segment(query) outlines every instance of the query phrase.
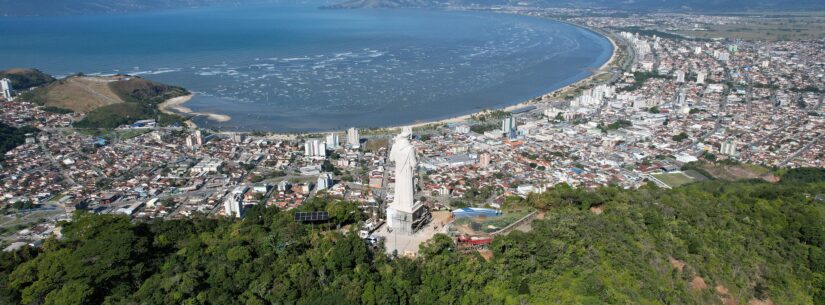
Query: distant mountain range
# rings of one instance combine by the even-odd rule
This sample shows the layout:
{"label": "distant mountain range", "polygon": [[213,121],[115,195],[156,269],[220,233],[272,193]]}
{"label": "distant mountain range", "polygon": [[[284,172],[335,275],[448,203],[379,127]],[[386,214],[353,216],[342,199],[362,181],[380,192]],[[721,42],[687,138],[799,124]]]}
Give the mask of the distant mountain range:
{"label": "distant mountain range", "polygon": [[548,7],[585,7],[639,10],[735,11],[748,10],[793,10],[817,8],[825,8],[825,1],[821,0],[343,0],[339,1],[335,0],[0,0],[0,15],[12,16],[19,15],[65,15],[110,12],[120,12],[206,6],[272,2],[295,2],[316,3],[326,8],[375,8],[420,7],[433,8],[451,6],[476,5],[514,5]]}
{"label": "distant mountain range", "polygon": [[119,12],[186,7],[193,7],[223,3],[237,2],[238,1],[218,0],[0,0],[0,14],[5,15],[61,15],[95,13],[106,12]]}
{"label": "distant mountain range", "polygon": [[624,9],[633,10],[667,10],[690,11],[716,11],[720,10],[729,11],[756,10],[793,10],[817,8],[821,9],[825,8],[825,1],[821,0],[349,0],[329,6],[333,8],[380,8],[403,7],[435,7],[473,5],[502,5],[548,7],[578,7]]}
{"label": "distant mountain range", "polygon": [[223,5],[237,5],[253,3],[275,3],[279,2],[290,3],[320,3],[319,5],[334,3],[334,0],[0,0],[0,16],[39,15],[65,15],[99,13],[122,12],[152,10]]}

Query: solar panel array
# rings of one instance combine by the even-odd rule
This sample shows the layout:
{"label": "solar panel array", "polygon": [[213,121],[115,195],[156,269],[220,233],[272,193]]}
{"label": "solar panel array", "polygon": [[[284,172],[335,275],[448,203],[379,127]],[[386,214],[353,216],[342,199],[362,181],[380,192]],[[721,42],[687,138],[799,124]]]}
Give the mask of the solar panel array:
{"label": "solar panel array", "polygon": [[327,221],[329,218],[328,212],[324,211],[318,211],[314,212],[296,212],[294,215],[294,220],[301,222],[308,222]]}

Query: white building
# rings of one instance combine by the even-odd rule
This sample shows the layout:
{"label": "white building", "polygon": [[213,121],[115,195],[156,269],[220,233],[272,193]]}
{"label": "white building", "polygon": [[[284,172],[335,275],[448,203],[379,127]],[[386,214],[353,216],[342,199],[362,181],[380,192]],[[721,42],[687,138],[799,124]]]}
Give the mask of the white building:
{"label": "white building", "polygon": [[480,167],[484,168],[488,167],[491,163],[491,155],[488,153],[482,153],[479,157],[479,163],[478,163]]}
{"label": "white building", "polygon": [[211,173],[215,173],[219,172],[224,163],[222,160],[218,159],[205,158],[199,162],[189,170],[194,174]]}
{"label": "white building", "polygon": [[200,130],[196,130],[194,133],[194,144],[198,146],[203,146],[204,140],[204,138],[202,133]]}
{"label": "white building", "polygon": [[543,113],[545,117],[549,118],[550,119],[555,119],[558,115],[559,113],[563,113],[563,110],[555,108],[556,107],[551,107],[546,109],[545,109]]}
{"label": "white building", "polygon": [[193,140],[193,136],[190,135],[185,138],[185,143],[187,148],[192,149],[195,147],[195,141]]}
{"label": "white building", "polygon": [[277,190],[280,192],[285,192],[290,189],[291,189],[292,185],[287,181],[286,180],[279,182],[277,186]]}
{"label": "white building", "polygon": [[681,90],[677,96],[676,104],[677,106],[681,106],[686,105],[686,95],[684,91],[685,90]]}
{"label": "white building", "polygon": [[704,84],[706,75],[707,74],[703,71],[699,71],[697,74],[697,79],[696,83],[699,84]]}
{"label": "white building", "polygon": [[339,138],[338,134],[334,133],[329,133],[326,137],[326,147],[329,148],[333,149],[338,147],[339,145]]}
{"label": "white building", "polygon": [[717,60],[722,61],[728,61],[730,58],[730,53],[729,53],[725,51],[721,51],[715,50],[714,52],[714,56]]}
{"label": "white building", "polygon": [[326,157],[326,143],[320,140],[316,139],[308,140],[304,143],[305,149],[305,157]]}
{"label": "white building", "polygon": [[326,190],[332,187],[333,183],[332,174],[327,172],[326,172],[319,174],[319,176],[316,183],[316,189],[317,191]]}
{"label": "white building", "polygon": [[502,132],[509,135],[510,134],[516,132],[516,122],[514,117],[509,117],[502,120]]}
{"label": "white building", "polygon": [[677,83],[684,83],[685,81],[685,72],[681,70],[677,70],[675,73]]}
{"label": "white building", "polygon": [[721,144],[720,150],[720,154],[721,153],[728,156],[737,156],[736,145],[734,142],[730,141],[726,141]]}
{"label": "white building", "polygon": [[243,196],[249,188],[246,186],[237,186],[231,193],[227,195],[227,198],[224,203],[225,213],[226,216],[233,216],[239,218],[243,218]]}
{"label": "white building", "polygon": [[678,154],[674,157],[676,157],[676,161],[683,163],[688,163],[698,161],[698,158],[695,157],[691,155],[684,153],[682,154]]}
{"label": "white building", "polygon": [[358,129],[353,127],[354,128],[349,128],[347,131],[347,143],[349,147],[353,149],[357,149],[360,148],[360,138],[359,131]]}
{"label": "white building", "polygon": [[5,100],[11,101],[13,100],[12,91],[13,87],[12,89],[11,81],[9,79],[3,78],[5,79],[0,79],[0,93]]}

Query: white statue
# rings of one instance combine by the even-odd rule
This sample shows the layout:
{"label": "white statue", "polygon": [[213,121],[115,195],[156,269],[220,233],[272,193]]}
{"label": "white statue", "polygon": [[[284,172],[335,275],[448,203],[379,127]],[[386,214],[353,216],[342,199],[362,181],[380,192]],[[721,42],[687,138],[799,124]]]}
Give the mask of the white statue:
{"label": "white statue", "polygon": [[417,160],[415,148],[410,142],[411,128],[405,127],[400,134],[396,137],[389,155],[390,161],[395,162],[395,187],[394,200],[390,208],[409,213],[414,212],[415,203],[414,198],[415,188],[415,184],[414,180],[417,167]]}

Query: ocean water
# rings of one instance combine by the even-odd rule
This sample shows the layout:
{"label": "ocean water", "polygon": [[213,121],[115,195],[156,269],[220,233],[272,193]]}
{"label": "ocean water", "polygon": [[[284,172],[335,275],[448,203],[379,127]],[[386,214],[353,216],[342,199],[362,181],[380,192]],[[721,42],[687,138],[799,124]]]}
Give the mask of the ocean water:
{"label": "ocean water", "polygon": [[587,76],[610,57],[613,48],[607,39],[585,29],[544,19],[493,13],[404,9],[382,10],[322,10],[313,5],[270,5],[219,7],[121,14],[50,17],[0,17],[0,67],[34,67],[55,75],[126,73],[184,87],[199,94],[186,105],[195,111],[221,113],[233,117],[229,122],[219,123],[200,118],[195,121],[200,125],[227,130],[310,131],[363,127],[391,126],[444,118],[517,103],[567,85]]}

